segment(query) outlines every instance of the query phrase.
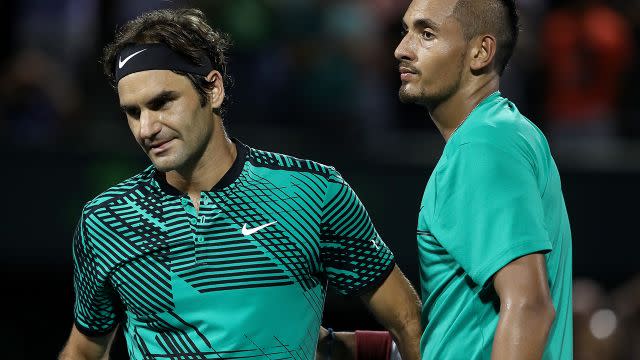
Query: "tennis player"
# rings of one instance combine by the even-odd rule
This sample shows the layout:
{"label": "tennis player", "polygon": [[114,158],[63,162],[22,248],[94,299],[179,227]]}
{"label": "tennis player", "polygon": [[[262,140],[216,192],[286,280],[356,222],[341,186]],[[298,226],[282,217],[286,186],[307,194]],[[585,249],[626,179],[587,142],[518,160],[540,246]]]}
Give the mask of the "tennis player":
{"label": "tennis player", "polygon": [[420,105],[425,108],[446,142],[442,155],[426,185],[419,214],[417,234],[420,264],[423,333],[421,341],[422,359],[572,359],[572,252],[570,226],[562,193],[559,173],[543,133],[500,93],[500,78],[517,42],[519,27],[514,0],[413,0],[403,18],[405,33],[395,52],[399,65],[401,85],[399,95],[401,101]]}
{"label": "tennis player", "polygon": [[75,294],[74,325],[60,359],[106,359],[117,328],[122,325],[130,359],[314,359],[327,285],[343,295],[358,296],[393,336],[404,359],[418,359],[420,330],[418,296],[395,264],[394,256],[378,234],[358,197],[333,167],[280,154],[255,149],[227,136],[222,117],[226,81],[226,37],[211,28],[198,9],[153,11],[126,23],[106,48],[103,61],[106,74],[116,88],[120,105],[135,139],[153,164],[138,174],[110,188],[85,205],[76,230],[73,245]]}

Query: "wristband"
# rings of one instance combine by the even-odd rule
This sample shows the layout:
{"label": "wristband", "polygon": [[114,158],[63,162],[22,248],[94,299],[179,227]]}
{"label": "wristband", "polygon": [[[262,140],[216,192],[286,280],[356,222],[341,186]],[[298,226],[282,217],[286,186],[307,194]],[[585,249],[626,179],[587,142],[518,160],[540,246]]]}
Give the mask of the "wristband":
{"label": "wristband", "polygon": [[366,331],[356,330],[356,360],[388,360],[392,349],[393,340],[389,332],[385,331]]}

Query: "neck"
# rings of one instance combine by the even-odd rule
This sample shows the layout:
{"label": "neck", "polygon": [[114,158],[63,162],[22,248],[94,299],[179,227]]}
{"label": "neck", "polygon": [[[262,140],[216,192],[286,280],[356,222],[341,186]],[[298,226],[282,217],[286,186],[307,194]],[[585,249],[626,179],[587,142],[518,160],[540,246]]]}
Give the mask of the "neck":
{"label": "neck", "polygon": [[499,89],[499,77],[495,76],[488,79],[476,86],[470,86],[462,87],[451,96],[434,106],[429,108],[429,113],[436,126],[447,142],[457,128],[461,125],[480,102]]}
{"label": "neck", "polygon": [[237,156],[237,152],[236,145],[228,138],[220,121],[216,121],[216,127],[212,136],[202,154],[196,162],[190,166],[180,169],[171,171],[166,173],[166,181],[176,189],[193,197],[199,197],[200,192],[209,191],[214,185],[218,183],[231,167]]}

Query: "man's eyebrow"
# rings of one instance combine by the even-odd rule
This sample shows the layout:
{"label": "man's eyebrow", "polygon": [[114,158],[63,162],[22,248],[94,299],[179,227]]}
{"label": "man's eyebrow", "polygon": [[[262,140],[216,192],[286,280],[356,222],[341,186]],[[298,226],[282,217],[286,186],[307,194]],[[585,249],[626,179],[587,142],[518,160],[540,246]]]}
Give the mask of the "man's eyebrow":
{"label": "man's eyebrow", "polygon": [[160,102],[164,102],[175,99],[177,96],[177,92],[168,90],[164,90],[156,95],[145,103],[148,107],[158,103]]}
{"label": "man's eyebrow", "polygon": [[135,110],[136,107],[137,109],[137,106],[132,105],[120,104],[120,108],[123,112],[128,113],[131,111]]}
{"label": "man's eyebrow", "polygon": [[[174,91],[168,90],[164,90],[166,91],[162,91],[154,96],[144,104],[147,106],[151,106],[160,102],[164,102],[172,100],[178,97],[178,93]],[[125,111],[138,107],[136,105],[120,104],[120,108]]]}
{"label": "man's eyebrow", "polygon": [[429,28],[435,31],[438,31],[439,29],[438,25],[432,20],[430,19],[424,18],[421,18],[414,20],[413,25],[414,27],[422,29],[427,28]]}

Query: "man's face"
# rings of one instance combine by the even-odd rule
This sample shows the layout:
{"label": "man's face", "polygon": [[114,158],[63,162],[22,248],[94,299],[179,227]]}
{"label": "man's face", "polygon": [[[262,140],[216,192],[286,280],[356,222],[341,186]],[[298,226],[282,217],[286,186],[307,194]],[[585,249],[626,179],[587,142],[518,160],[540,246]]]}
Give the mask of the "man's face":
{"label": "man's face", "polygon": [[212,110],[209,105],[201,106],[199,95],[188,78],[166,70],[149,70],[131,74],[121,79],[117,85],[121,108],[125,112],[129,126],[136,140],[151,160],[157,169],[164,172],[183,169],[195,165],[204,152],[214,131],[214,120]]}
{"label": "man's face", "polygon": [[465,58],[467,43],[464,38],[460,24],[452,15],[457,0],[414,0],[410,5],[403,18],[403,26],[406,32],[394,53],[399,62],[399,70],[402,83],[399,92],[400,100],[405,103],[415,103],[426,106],[436,105],[456,92],[459,86],[465,66]]}

